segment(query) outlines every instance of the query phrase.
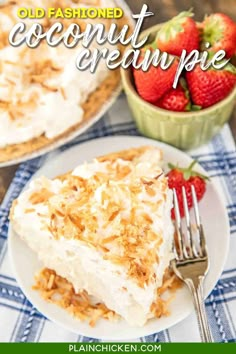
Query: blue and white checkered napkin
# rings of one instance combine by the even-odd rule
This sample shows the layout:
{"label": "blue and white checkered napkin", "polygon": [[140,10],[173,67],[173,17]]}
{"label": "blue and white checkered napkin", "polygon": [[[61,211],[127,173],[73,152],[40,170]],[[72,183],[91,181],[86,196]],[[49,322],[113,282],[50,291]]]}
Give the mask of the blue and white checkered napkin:
{"label": "blue and white checkered napkin", "polygon": [[[8,213],[13,199],[17,197],[26,183],[32,175],[44,162],[46,157],[42,157],[22,164],[19,168],[5,198],[0,209],[0,341],[7,342],[56,342],[60,341],[67,342],[85,342],[94,340],[71,333],[48,320],[34,308],[24,295],[15,280],[11,268],[7,251]],[[191,152],[191,156],[196,157],[212,178],[221,186],[230,221],[231,231],[231,245],[228,260],[221,278],[206,302],[207,312],[215,342],[236,342],[236,336],[236,178],[236,156],[235,145],[229,127],[225,126],[223,130],[209,144]],[[70,144],[60,149],[64,149],[72,145],[80,143],[90,139],[111,135],[138,135],[128,109],[124,95],[120,97],[110,111],[92,128]],[[180,323],[165,331],[137,340],[155,342],[179,342],[200,341],[196,318],[194,314]]]}

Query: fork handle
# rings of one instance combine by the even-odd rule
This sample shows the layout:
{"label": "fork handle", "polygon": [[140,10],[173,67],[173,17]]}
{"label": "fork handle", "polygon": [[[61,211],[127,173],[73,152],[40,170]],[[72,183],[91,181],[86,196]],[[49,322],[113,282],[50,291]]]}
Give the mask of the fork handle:
{"label": "fork handle", "polygon": [[213,340],[211,332],[209,326],[205,308],[203,292],[203,278],[199,277],[197,282],[195,282],[191,279],[186,279],[185,281],[189,288],[192,294],[194,300],[194,304],[195,310],[197,316],[200,334],[202,342],[213,342]]}

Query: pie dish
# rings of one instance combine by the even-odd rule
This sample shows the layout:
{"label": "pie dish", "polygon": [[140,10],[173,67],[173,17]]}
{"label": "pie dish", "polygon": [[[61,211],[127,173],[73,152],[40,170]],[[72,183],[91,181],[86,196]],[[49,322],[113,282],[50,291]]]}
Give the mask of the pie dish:
{"label": "pie dish", "polygon": [[[19,20],[17,13],[17,8],[24,5],[20,0],[11,1],[9,0],[0,5],[0,23],[1,35],[0,58],[1,62],[0,85],[0,166],[11,164],[42,154],[70,140],[82,132],[99,119],[104,112],[112,103],[120,91],[120,75],[119,70],[109,70],[102,61],[98,66],[96,72],[92,74],[88,71],[79,71],[76,67],[75,62],[77,54],[82,48],[80,44],[73,49],[69,49],[62,45],[51,47],[42,42],[39,47],[33,49],[26,46],[12,47],[8,42],[8,33]],[[71,0],[65,6],[78,7],[90,6],[91,0],[84,0],[78,3]],[[66,19],[65,25],[68,26],[72,22],[77,22],[83,29],[87,20]],[[128,23],[132,23],[130,18],[124,17],[116,21],[119,28]],[[47,27],[51,25],[54,20],[45,18],[36,21]],[[43,0],[36,5],[45,8],[52,6],[52,2],[48,0]],[[103,0],[92,1],[92,6],[105,7],[107,3]],[[28,0],[24,3],[29,7],[35,8],[35,1]],[[109,1],[109,7],[114,7],[120,5],[120,1],[113,1]],[[63,1],[54,1],[54,7],[63,7]],[[25,24],[31,26],[33,19],[24,19]],[[111,20],[100,19],[98,20],[108,26]],[[95,50],[98,46],[94,41],[89,49]],[[123,51],[123,47],[118,48]]]}
{"label": "pie dish", "polygon": [[[49,270],[38,276],[37,286],[48,300],[52,300],[61,294],[58,282],[62,283],[62,277],[72,284],[75,295],[83,293],[83,299],[88,306],[99,304],[94,309],[96,316],[99,317],[98,312],[110,316],[114,313],[122,317],[132,326],[144,326],[148,319],[168,315],[168,300],[161,296],[167,288],[178,286],[175,277],[168,274],[169,265],[172,258],[173,227],[170,214],[172,206],[172,192],[168,187],[167,179],[164,175],[161,167],[162,155],[158,148],[147,146],[127,150],[103,156],[91,162],[80,165],[72,171],[53,180],[42,177],[33,181],[29,187],[13,204],[11,212],[11,222],[14,229],[32,250],[37,253],[38,257]],[[82,316],[77,308],[82,306],[80,299],[59,296],[61,305]],[[89,296],[93,296],[93,302],[89,303]],[[54,291],[55,286],[60,293]]]}

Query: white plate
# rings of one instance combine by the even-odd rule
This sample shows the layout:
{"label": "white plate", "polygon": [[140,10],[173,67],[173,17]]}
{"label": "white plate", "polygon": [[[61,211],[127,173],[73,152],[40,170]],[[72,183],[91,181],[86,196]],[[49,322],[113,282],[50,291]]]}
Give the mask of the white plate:
{"label": "white plate", "polygon": [[[100,320],[95,328],[91,328],[87,323],[81,322],[70,315],[64,310],[43,300],[36,291],[31,290],[35,273],[41,269],[42,265],[38,260],[36,254],[31,251],[28,247],[13,231],[11,227],[9,229],[9,251],[16,278],[19,284],[26,296],[36,308],[48,318],[69,330],[76,333],[90,337],[109,340],[120,340],[131,339],[152,334],[168,328],[187,317],[193,309],[192,302],[188,291],[184,288],[178,290],[175,298],[171,304],[170,312],[171,316],[151,320],[143,327],[130,327],[126,322],[122,320],[116,323],[112,323],[105,320]],[[177,163],[181,164],[182,166],[187,165],[192,161],[190,157],[184,153],[168,145],[145,138],[139,137],[118,136],[98,139],[93,140],[76,146],[62,153],[52,160],[48,160],[40,170],[35,174],[33,178],[43,175],[51,178],[64,173],[72,169],[80,163],[90,160],[97,156],[124,149],[142,145],[151,145],[160,147],[164,154],[164,160],[168,162]],[[229,225],[225,207],[215,185],[211,181],[208,185],[206,194],[203,200],[200,204],[200,210],[202,217],[208,245],[211,266],[205,282],[205,297],[211,292],[220,276],[224,266],[228,250],[229,242]],[[196,166],[200,173],[207,174],[200,166]],[[215,220],[220,220],[220,223],[216,223]]]}
{"label": "white plate", "polygon": [[[113,104],[116,100],[120,93],[122,88],[121,82],[113,92],[112,92],[109,98],[103,104],[100,108],[98,112],[83,122],[81,124],[77,129],[73,130],[69,135],[63,136],[57,140],[35,151],[33,151],[22,156],[2,162],[0,162],[0,168],[21,163],[22,162],[35,158],[50,152],[63,145],[64,145],[85,132],[93,125],[98,122],[109,109]],[[115,0],[117,7],[121,7],[124,11],[125,15],[129,18],[129,23],[134,25],[135,23],[132,17],[132,13],[126,2],[123,0]]]}

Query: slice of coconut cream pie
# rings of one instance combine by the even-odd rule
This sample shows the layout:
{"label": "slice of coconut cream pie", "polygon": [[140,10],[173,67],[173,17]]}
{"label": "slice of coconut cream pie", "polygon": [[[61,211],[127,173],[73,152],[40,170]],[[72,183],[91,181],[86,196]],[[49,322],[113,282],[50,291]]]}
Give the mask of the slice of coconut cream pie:
{"label": "slice of coconut cream pie", "polygon": [[53,180],[42,177],[31,182],[29,188],[14,202],[11,213],[11,221],[14,229],[30,248],[35,251],[45,267],[55,271],[57,275],[63,277],[73,285],[75,292],[85,291],[107,307],[123,317],[131,325],[144,325],[148,319],[154,316],[158,309],[154,308],[159,295],[157,290],[163,286],[163,277],[172,257],[171,249],[173,234],[170,212],[172,205],[172,193],[168,188],[167,180],[161,168],[161,151],[153,147],[141,147],[108,155],[77,167],[72,172]]}

